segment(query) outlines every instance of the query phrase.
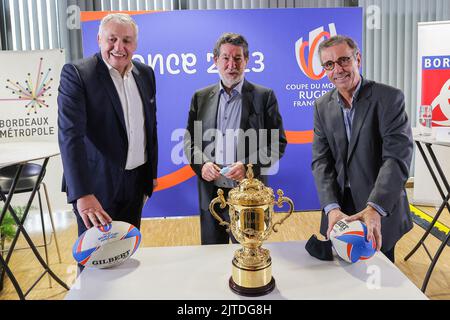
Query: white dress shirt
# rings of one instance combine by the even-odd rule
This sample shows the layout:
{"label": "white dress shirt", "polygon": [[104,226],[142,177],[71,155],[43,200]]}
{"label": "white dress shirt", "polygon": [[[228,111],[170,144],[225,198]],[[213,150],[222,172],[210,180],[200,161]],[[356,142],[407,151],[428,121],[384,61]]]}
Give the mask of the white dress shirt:
{"label": "white dress shirt", "polygon": [[133,74],[132,75],[133,64],[128,68],[123,77],[122,77],[120,73],[105,61],[104,61],[108,68],[121,102],[126,127],[128,142],[128,148],[127,159],[125,169],[130,170],[135,168],[143,164],[147,161],[146,147],[145,120],[142,100],[135,80]]}

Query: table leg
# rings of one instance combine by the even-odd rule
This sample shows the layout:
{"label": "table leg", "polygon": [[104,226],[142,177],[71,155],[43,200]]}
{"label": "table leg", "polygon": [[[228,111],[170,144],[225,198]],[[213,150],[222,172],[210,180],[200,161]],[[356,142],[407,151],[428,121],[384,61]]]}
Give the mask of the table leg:
{"label": "table leg", "polygon": [[[12,282],[18,294],[20,299],[24,299],[25,298],[22,291],[20,287],[8,266],[9,257],[12,250],[9,248],[8,254],[6,260],[3,259],[3,255],[1,258],[2,264],[3,266],[0,277],[0,281],[3,282],[5,274],[6,273]],[[10,205],[13,193],[10,192],[7,198],[0,188],[0,199],[4,202],[4,206],[0,215],[0,225],[1,225],[6,214],[6,213],[11,206]],[[23,167],[19,166],[16,173],[15,177],[9,190],[15,190],[18,182],[18,179],[21,173]],[[13,215],[13,213],[10,214]],[[17,237],[17,232],[16,235]]]}
{"label": "table leg", "polygon": [[[416,144],[428,169],[430,173],[435,185],[437,188],[440,195],[443,200],[443,202],[446,197],[444,192],[434,171],[420,143],[421,142],[416,142]],[[435,165],[439,175],[443,181],[448,193],[450,193],[450,189],[448,183],[442,170],[438,162],[432,149],[430,144],[427,144],[427,149]],[[448,202],[444,202],[445,205],[449,211],[450,213],[450,206]]]}
{"label": "table leg", "polygon": [[[441,196],[443,201],[439,209],[428,227],[420,240],[416,245],[407,255],[403,260],[406,261],[415,253],[420,246],[424,244],[425,239],[427,238],[435,224],[442,212],[445,206],[446,206],[450,213],[450,206],[448,203],[450,197],[449,193],[445,196],[439,182],[427,156],[426,155],[420,142],[416,140],[416,145],[424,161]],[[441,177],[442,178],[443,173],[431,148],[431,145],[427,144],[426,146]],[[448,182],[447,184],[446,179],[444,183],[447,188],[448,186]]]}
{"label": "table leg", "polygon": [[[49,261],[48,252],[46,235],[45,228],[45,224],[43,215],[42,202],[40,193],[38,190],[38,197],[40,212],[41,228],[42,226],[43,238],[44,247],[45,257],[46,264],[49,265]],[[52,286],[51,279],[50,275],[48,278],[49,282],[49,287],[51,288]]]}
{"label": "table leg", "polygon": [[445,205],[450,199],[450,194],[448,194],[444,200],[432,221],[429,225],[421,239],[419,241],[413,249],[405,256],[404,261],[407,261],[417,250],[421,245],[423,245],[425,240],[431,231],[439,217],[443,210]]}
{"label": "table leg", "polygon": [[426,289],[433,270],[443,250],[449,241],[450,237],[450,233],[448,233],[446,239],[442,242],[435,255],[427,271],[421,290],[423,292],[425,292]]}
{"label": "table leg", "polygon": [[[448,194],[444,201],[450,213],[449,204],[450,186],[432,148],[432,145],[427,143],[426,146],[442,181],[448,193]],[[428,270],[422,286],[422,291],[425,292],[427,286],[433,270],[443,250],[447,244],[450,238],[450,232],[441,244],[436,253],[432,261]]]}
{"label": "table leg", "polygon": [[[8,277],[13,285],[20,299],[21,300],[25,300],[25,297],[22,290],[21,290],[20,286],[17,281],[7,264],[1,255],[0,256],[0,264],[2,267],[2,273],[6,273],[8,276]],[[2,282],[3,280],[3,276],[1,280]]]}
{"label": "table leg", "polygon": [[23,165],[20,165],[18,169],[12,185],[9,192],[8,197],[5,202],[5,207],[8,207],[11,214],[16,223],[18,229],[11,245],[7,256],[5,260],[6,264],[8,264],[17,241],[21,232],[39,262],[46,272],[48,272],[53,279],[57,282],[64,288],[68,290],[70,289],[50,268],[46,262],[42,258],[34,244],[23,226],[35,195],[43,178],[43,177],[49,158],[46,158],[42,166],[36,183],[31,194],[24,212],[22,219],[20,221],[14,211],[14,210],[10,204],[11,199],[17,184],[18,179],[22,170]]}
{"label": "table leg", "polygon": [[[426,144],[426,146],[432,159],[434,164],[445,187],[448,193],[450,193],[450,186],[441,167],[433,150],[431,146],[431,144]],[[447,202],[447,208],[449,211],[450,213],[450,206]],[[442,199],[443,197],[443,192],[441,195]]]}

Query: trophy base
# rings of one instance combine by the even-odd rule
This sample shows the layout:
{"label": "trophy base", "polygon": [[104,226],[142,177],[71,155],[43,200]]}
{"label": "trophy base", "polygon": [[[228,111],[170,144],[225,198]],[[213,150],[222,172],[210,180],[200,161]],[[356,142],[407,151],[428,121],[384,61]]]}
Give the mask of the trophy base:
{"label": "trophy base", "polygon": [[239,286],[239,285],[235,283],[232,277],[230,277],[229,282],[229,286],[231,290],[235,293],[239,295],[253,297],[265,295],[271,292],[272,292],[275,287],[275,279],[272,277],[269,283],[266,285],[259,287],[252,288]]}
{"label": "trophy base", "polygon": [[239,258],[235,257],[232,262],[232,275],[229,281],[229,285],[232,291],[240,295],[247,296],[261,296],[270,293],[275,287],[275,281],[272,275],[272,266],[270,257],[268,254],[268,250],[262,248],[267,254],[266,261],[256,266],[248,265],[242,262],[239,262]]}

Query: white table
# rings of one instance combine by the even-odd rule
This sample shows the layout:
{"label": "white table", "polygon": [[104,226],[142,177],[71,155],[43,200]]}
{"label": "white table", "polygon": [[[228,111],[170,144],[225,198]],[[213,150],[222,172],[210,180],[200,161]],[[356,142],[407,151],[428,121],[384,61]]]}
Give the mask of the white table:
{"label": "white table", "polygon": [[[46,142],[34,141],[32,142],[16,142],[0,143],[0,168],[18,164],[16,174],[7,196],[0,190],[0,200],[4,202],[3,210],[0,213],[0,225],[8,208],[17,226],[17,231],[9,249],[6,259],[0,256],[0,264],[3,268],[0,277],[0,282],[3,278],[5,272],[8,275],[20,299],[24,299],[27,295],[43,277],[47,273],[59,283],[63,288],[69,289],[67,285],[60,279],[54,273],[40,255],[36,247],[23,226],[35,195],[42,181],[50,157],[60,154],[58,143],[54,142]],[[23,292],[8,265],[11,256],[20,234],[22,234],[45,271],[25,294]],[[44,160],[40,172],[35,185],[30,195],[22,219],[18,218],[13,209],[12,200],[18,181],[24,165],[29,162],[36,160]]]}
{"label": "white table", "polygon": [[112,299],[125,300],[129,299],[168,300],[209,300],[304,299],[427,299],[425,295],[392,263],[383,255],[378,253],[368,261],[360,261],[354,264],[349,264],[335,257],[335,261],[321,261],[310,256],[305,249],[305,240],[279,243],[265,243],[264,247],[271,251],[273,273],[276,283],[276,289],[268,295],[256,298],[248,298],[234,294],[228,287],[228,280],[231,274],[231,262],[234,252],[240,245],[222,245],[139,248],[135,255],[121,265],[110,269],[96,269],[86,268],[80,275],[65,298],[69,300],[84,299]]}
{"label": "white table", "polygon": [[61,154],[60,153],[58,143],[54,142],[39,142],[16,142],[0,143],[0,168],[19,163],[24,163],[28,162],[47,158]]}

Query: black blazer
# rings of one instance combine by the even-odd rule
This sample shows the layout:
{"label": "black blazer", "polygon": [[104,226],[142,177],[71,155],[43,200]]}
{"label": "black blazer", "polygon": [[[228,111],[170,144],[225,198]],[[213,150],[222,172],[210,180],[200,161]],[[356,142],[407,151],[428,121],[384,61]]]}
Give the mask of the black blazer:
{"label": "black blazer", "polygon": [[[103,206],[107,206],[113,199],[118,185],[118,179],[125,170],[128,146],[124,117],[119,97],[106,65],[102,59],[99,52],[92,57],[64,65],[61,74],[58,99],[58,136],[64,171],[62,188],[67,194],[68,203],[72,203],[83,195],[94,194]],[[145,118],[145,126],[147,142],[146,146],[148,159],[144,169],[145,175],[143,189],[146,194],[150,196],[153,190],[153,179],[157,177],[157,167],[158,151],[155,92],[156,93],[154,72],[151,68],[137,61],[133,61],[134,66],[132,71],[142,100]]]}
{"label": "black blazer", "polygon": [[[350,144],[347,139],[342,111],[338,103],[338,91],[334,89],[315,101],[314,120],[314,132],[312,162],[312,168],[319,197],[322,208],[331,203],[342,203],[346,175],[350,184],[355,207],[358,212],[365,208],[368,202],[373,202],[387,211],[388,216],[381,219],[382,244],[383,250],[390,250],[401,237],[413,227],[409,211],[409,205],[405,189],[405,184],[409,176],[413,147],[412,132],[405,109],[404,95],[399,89],[363,79],[357,99],[352,128]],[[325,236],[328,225],[328,219],[322,211],[321,233]]]}

